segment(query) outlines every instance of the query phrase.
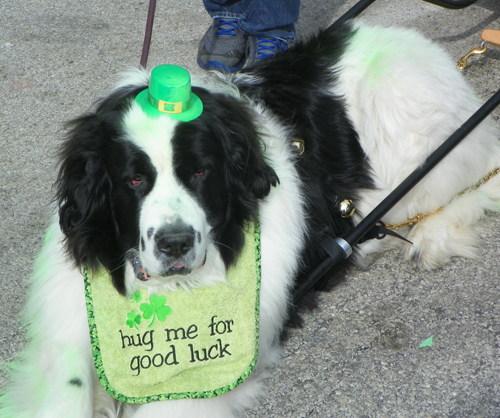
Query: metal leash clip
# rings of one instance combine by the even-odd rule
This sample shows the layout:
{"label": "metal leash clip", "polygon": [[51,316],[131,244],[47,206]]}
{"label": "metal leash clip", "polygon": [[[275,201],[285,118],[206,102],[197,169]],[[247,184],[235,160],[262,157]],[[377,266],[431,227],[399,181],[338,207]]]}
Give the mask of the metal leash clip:
{"label": "metal leash clip", "polygon": [[486,52],[487,51],[486,42],[487,41],[483,41],[480,45],[476,47],[471,49],[469,53],[462,57],[458,60],[457,66],[460,71],[463,71],[467,65],[467,62],[470,57],[474,55],[480,55]]}
{"label": "metal leash clip", "polygon": [[486,29],[482,31],[480,36],[482,42],[478,47],[471,49],[469,53],[459,59],[457,66],[461,72],[463,71],[467,65],[467,62],[470,57],[474,55],[481,55],[487,51],[486,43],[495,46],[500,46],[500,30]]}

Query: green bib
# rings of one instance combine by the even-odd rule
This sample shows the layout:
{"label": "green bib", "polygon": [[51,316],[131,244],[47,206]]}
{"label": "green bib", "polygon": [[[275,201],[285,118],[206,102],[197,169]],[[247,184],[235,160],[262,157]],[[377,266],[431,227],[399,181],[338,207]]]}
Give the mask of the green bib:
{"label": "green bib", "polygon": [[108,272],[104,270],[91,277],[85,270],[85,283],[88,318],[94,360],[100,382],[108,393],[119,401],[136,404],[172,399],[213,397],[231,391],[249,376],[257,361],[260,275],[260,233],[258,225],[248,224],[244,247],[236,265],[227,271],[227,284],[218,283],[213,287],[173,291],[151,294],[145,289],[138,291],[130,298],[120,295],[113,286]]}

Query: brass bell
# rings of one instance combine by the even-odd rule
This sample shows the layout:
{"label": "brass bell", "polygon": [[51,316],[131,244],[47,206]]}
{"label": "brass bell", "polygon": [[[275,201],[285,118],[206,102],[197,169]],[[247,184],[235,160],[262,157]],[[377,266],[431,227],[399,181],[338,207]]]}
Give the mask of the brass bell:
{"label": "brass bell", "polygon": [[355,212],[355,206],[352,200],[348,199],[345,199],[337,203],[335,208],[337,213],[343,218],[347,218],[352,217]]}
{"label": "brass bell", "polygon": [[299,138],[296,139],[296,140],[291,143],[293,151],[299,155],[301,155],[304,153],[305,149],[305,144],[303,140]]}

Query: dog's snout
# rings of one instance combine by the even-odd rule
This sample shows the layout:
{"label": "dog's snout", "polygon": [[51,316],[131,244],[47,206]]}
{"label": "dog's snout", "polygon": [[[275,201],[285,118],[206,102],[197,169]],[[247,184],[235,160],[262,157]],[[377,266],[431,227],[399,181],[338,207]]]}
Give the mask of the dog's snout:
{"label": "dog's snout", "polygon": [[167,256],[177,258],[189,252],[193,248],[194,244],[194,239],[195,237],[194,232],[188,231],[187,232],[175,233],[168,233],[164,232],[159,234],[155,237],[156,244],[159,251]]}

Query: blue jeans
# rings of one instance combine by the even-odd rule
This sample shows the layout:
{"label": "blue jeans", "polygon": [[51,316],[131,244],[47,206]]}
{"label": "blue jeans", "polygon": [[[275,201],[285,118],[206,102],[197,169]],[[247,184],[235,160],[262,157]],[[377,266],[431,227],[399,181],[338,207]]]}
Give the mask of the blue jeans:
{"label": "blue jeans", "polygon": [[300,0],[203,0],[205,8],[212,18],[225,17],[237,18],[239,21],[238,26],[242,31],[252,35],[282,38],[286,40],[293,40],[295,36],[294,22],[298,20],[300,5]]}

